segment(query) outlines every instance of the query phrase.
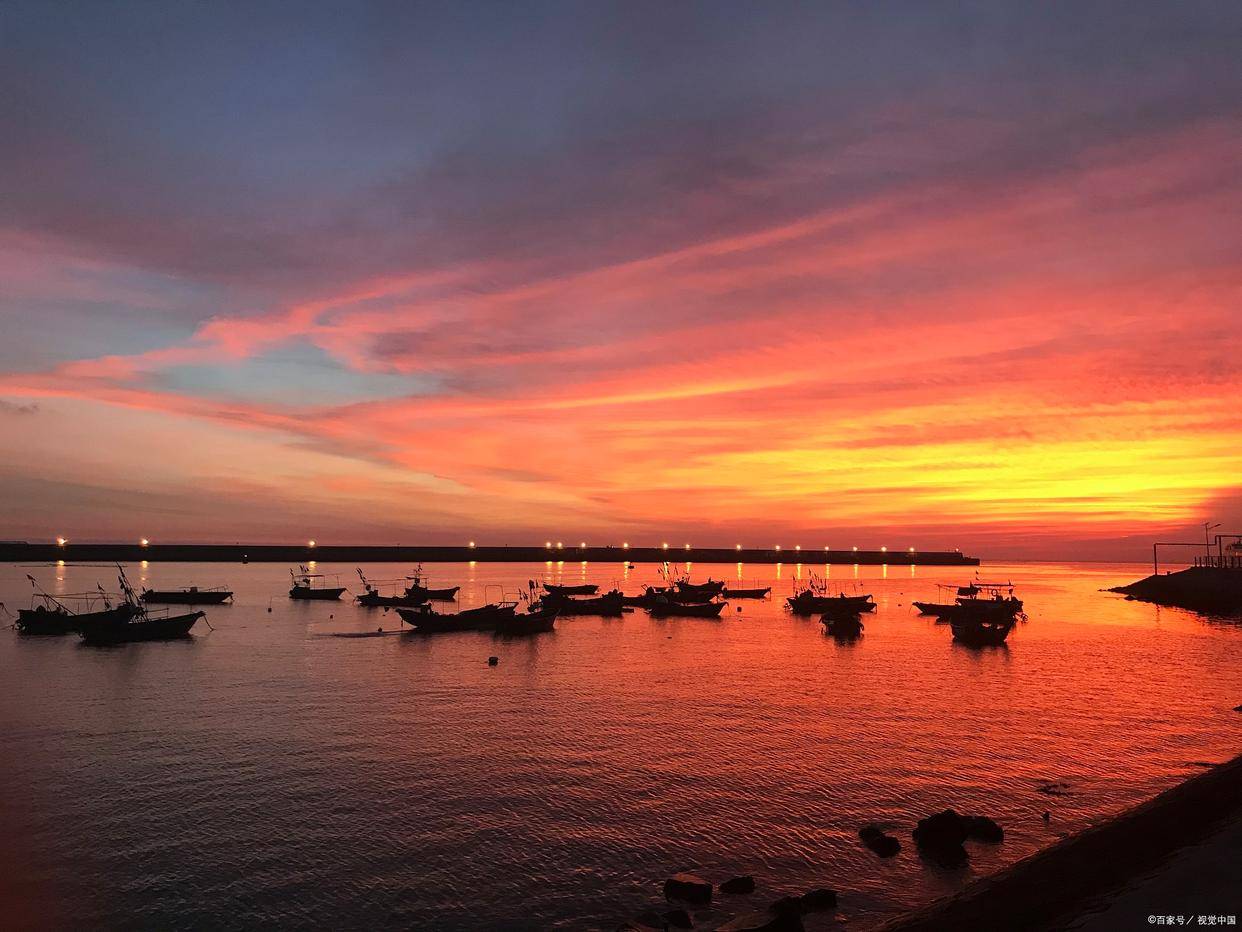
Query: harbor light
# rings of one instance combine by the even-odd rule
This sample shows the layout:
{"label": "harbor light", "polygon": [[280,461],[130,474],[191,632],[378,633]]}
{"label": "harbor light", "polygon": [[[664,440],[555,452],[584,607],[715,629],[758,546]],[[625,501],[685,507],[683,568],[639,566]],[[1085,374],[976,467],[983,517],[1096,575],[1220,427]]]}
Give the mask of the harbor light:
{"label": "harbor light", "polygon": [[887,548],[886,546],[882,546],[881,549],[881,551],[886,553],[887,552]]}
{"label": "harbor light", "polygon": [[586,543],[584,542],[580,542],[580,549],[585,549],[586,547]]}
{"label": "harbor light", "polygon": [[740,543],[736,545],[736,550],[740,552],[742,550],[742,546]]}
{"label": "harbor light", "polygon": [[469,548],[474,549],[476,546],[475,541],[471,540],[468,544]]}
{"label": "harbor light", "polygon": [[58,546],[63,547],[68,543],[67,539],[63,537],[57,537],[56,542]]}
{"label": "harbor light", "polygon": [[666,551],[669,549],[669,544],[665,541],[662,545],[662,549]]}
{"label": "harbor light", "polygon": [[855,552],[857,552],[859,548],[856,546],[855,546],[851,549]]}
{"label": "harbor light", "polygon": [[629,550],[629,546],[628,542],[623,542],[623,549]]}
{"label": "harbor light", "polygon": [[556,544],[557,549],[563,549],[563,542],[559,541]]}
{"label": "harbor light", "polygon": [[552,542],[548,540],[545,544],[545,548],[550,550],[551,548],[552,550]]}
{"label": "harbor light", "polygon": [[308,547],[312,549],[316,547],[316,541],[313,539],[309,540],[308,541]]}
{"label": "harbor light", "polygon": [[912,554],[916,551],[914,547],[908,547],[908,552]]}
{"label": "harbor light", "polygon": [[140,546],[144,548],[148,547],[150,543],[148,539],[144,537],[140,541]]}
{"label": "harbor light", "polygon": [[686,543],[684,548],[687,552],[691,549],[691,545],[688,543]]}
{"label": "harbor light", "polygon": [[799,553],[801,549],[800,545],[796,545],[795,547],[795,551],[799,551]]}
{"label": "harbor light", "polygon": [[776,546],[775,544],[775,551],[780,552],[782,548],[781,549],[781,545],[777,544]]}

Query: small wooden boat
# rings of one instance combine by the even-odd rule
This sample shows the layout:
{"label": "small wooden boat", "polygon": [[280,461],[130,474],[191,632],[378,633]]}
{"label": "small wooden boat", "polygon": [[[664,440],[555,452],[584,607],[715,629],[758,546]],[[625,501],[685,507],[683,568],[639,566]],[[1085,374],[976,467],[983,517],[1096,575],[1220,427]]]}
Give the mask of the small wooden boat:
{"label": "small wooden boat", "polygon": [[847,614],[826,614],[820,619],[825,628],[827,634],[840,639],[846,639],[855,638],[861,635],[864,627],[863,623],[856,612]]}
{"label": "small wooden boat", "polygon": [[306,600],[327,601],[338,600],[345,591],[345,587],[337,586],[331,587],[324,585],[323,581],[326,577],[321,574],[311,574],[306,566],[302,566],[300,574],[294,574],[292,570],[290,572],[293,584],[289,592],[290,599],[297,600]]}
{"label": "small wooden boat", "polygon": [[439,613],[427,606],[415,609],[398,608],[397,612],[403,622],[409,624],[420,633],[432,633],[495,630],[501,622],[515,614],[516,602],[504,602],[486,605],[478,608],[464,610],[454,613]]}
{"label": "small wooden boat", "polygon": [[365,591],[356,597],[356,602],[361,606],[370,608],[381,607],[416,607],[427,602],[428,598],[422,594],[383,595],[365,576],[359,567],[357,572]]}
{"label": "small wooden boat", "polygon": [[680,603],[672,601],[656,601],[651,604],[648,609],[652,617],[658,618],[667,617],[683,617],[718,618],[727,603],[722,601],[718,602],[692,603]]}
{"label": "small wooden boat", "polygon": [[921,614],[939,617],[943,617],[956,607],[956,603],[952,604],[942,603],[933,603],[913,601],[912,605],[919,610]]}
{"label": "small wooden boat", "polygon": [[143,612],[126,620],[94,621],[82,624],[79,633],[86,644],[113,644],[146,641],[178,639],[188,637],[191,629],[198,620],[205,617],[205,611],[196,611],[183,615],[155,617]]}
{"label": "small wooden boat", "polygon": [[459,586],[436,588],[429,587],[420,563],[414,575],[406,578],[412,582],[405,590],[405,594],[413,598],[421,597],[425,601],[455,601],[460,588]]}
{"label": "small wooden boat", "polygon": [[35,636],[61,635],[80,631],[83,626],[96,623],[108,623],[127,620],[140,612],[138,607],[126,603],[98,611],[74,612],[61,605],[56,606],[40,605],[28,610],[19,610],[15,627],[21,634]]}
{"label": "small wooden boat", "polygon": [[599,586],[586,584],[569,586],[552,584],[544,582],[543,589],[548,593],[554,595],[568,596],[581,595],[595,595],[598,591]]}
{"label": "small wooden boat", "polygon": [[767,598],[771,591],[771,587],[755,588],[743,588],[735,589],[726,587],[722,594],[727,599],[763,599]]}
{"label": "small wooden boat", "polygon": [[1016,624],[1015,619],[991,620],[970,618],[964,619],[950,619],[954,640],[971,646],[994,646],[1003,644]]}
{"label": "small wooden boat", "polygon": [[692,583],[687,580],[679,580],[675,582],[676,590],[680,593],[691,593],[706,594],[714,597],[715,596],[721,594],[725,587],[724,581],[715,581],[710,579],[703,583]]}
{"label": "small wooden boat", "polygon": [[835,596],[820,595],[809,589],[788,598],[787,603],[792,612],[803,615],[820,614],[848,606],[856,612],[873,612],[876,607],[870,594],[858,595],[847,595],[843,593]]}
{"label": "small wooden boat", "polygon": [[655,598],[662,598],[680,604],[699,604],[709,602],[717,598],[718,593],[711,593],[700,590],[676,590],[653,594]]}
{"label": "small wooden boat", "polygon": [[233,592],[222,587],[213,587],[201,589],[195,585],[176,589],[164,590],[144,589],[139,597],[142,602],[157,604],[186,604],[190,605],[213,604],[221,604],[233,598]]}
{"label": "small wooden boat", "polygon": [[545,605],[555,608],[560,616],[615,616],[623,614],[625,603],[625,597],[621,592],[614,590],[599,596],[583,598],[577,598],[549,593],[542,600]]}
{"label": "small wooden boat", "polygon": [[519,636],[553,631],[558,612],[555,608],[547,607],[539,607],[524,613],[515,613],[499,620],[496,627],[497,634],[509,636]]}

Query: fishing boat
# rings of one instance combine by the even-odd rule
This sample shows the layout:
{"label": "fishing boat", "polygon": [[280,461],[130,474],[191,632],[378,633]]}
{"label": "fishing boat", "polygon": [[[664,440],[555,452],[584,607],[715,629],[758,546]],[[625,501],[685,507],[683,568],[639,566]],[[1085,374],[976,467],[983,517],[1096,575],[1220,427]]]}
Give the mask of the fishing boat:
{"label": "fishing boat", "polygon": [[438,613],[428,605],[414,609],[400,608],[396,610],[402,621],[412,626],[419,633],[435,633],[469,631],[485,631],[496,630],[499,624],[515,614],[516,602],[502,602],[452,613]]}
{"label": "fishing boat", "polygon": [[424,601],[456,601],[460,586],[433,588],[428,586],[421,564],[415,569],[415,575],[406,577],[411,583],[405,590],[406,595],[413,598],[420,598]]}
{"label": "fishing boat", "polygon": [[[379,590],[363,573],[361,569],[356,569],[365,591],[356,597],[356,602],[361,606],[370,608],[381,607],[387,608],[394,607],[405,607],[412,608],[426,603],[429,599],[423,594],[382,595]],[[396,582],[390,584],[395,588]]]}
{"label": "fishing boat", "polygon": [[1016,620],[1012,617],[1001,619],[967,618],[955,618],[951,616],[949,622],[951,626],[954,640],[971,646],[993,646],[1003,644],[1016,624]]}
{"label": "fishing boat", "polygon": [[991,615],[1016,617],[1023,611],[1023,601],[1015,597],[1012,582],[1000,583],[977,582],[966,586],[937,586],[941,593],[950,590],[956,599],[952,602],[930,602],[912,601],[912,605],[923,614],[935,616],[942,621],[947,621],[962,606],[967,606],[967,611],[976,611]]}
{"label": "fishing boat", "polygon": [[558,612],[554,607],[543,607],[536,603],[530,610],[524,613],[516,613],[499,619],[496,626],[496,632],[501,635],[514,636],[526,635],[553,631]]}
{"label": "fishing boat", "polygon": [[154,604],[186,604],[190,605],[221,604],[233,598],[233,592],[222,587],[197,588],[197,585],[168,590],[144,589],[139,597],[142,602]]}
{"label": "fishing boat", "polygon": [[722,594],[725,599],[763,599],[767,598],[771,591],[771,587],[753,588],[739,588],[737,589],[726,587]]}
{"label": "fishing boat", "polygon": [[678,617],[718,618],[727,603],[722,601],[697,603],[680,603],[673,601],[666,600],[653,602],[648,609],[653,618]]}
{"label": "fishing boat", "polygon": [[561,617],[593,615],[598,616],[615,616],[623,614],[625,603],[625,597],[621,592],[614,590],[599,596],[579,598],[549,593],[541,600],[545,605],[555,608]]}
{"label": "fishing boat", "polygon": [[568,596],[583,595],[595,595],[598,591],[599,586],[586,584],[569,586],[552,584],[544,582],[542,587],[546,592],[552,595]]}
{"label": "fishing boat", "polygon": [[156,616],[143,612],[126,620],[119,617],[109,620],[92,621],[82,624],[79,633],[86,644],[113,644],[144,641],[177,639],[187,637],[196,622],[207,614],[200,610],[185,614],[172,616]]}
{"label": "fishing boat", "polygon": [[118,565],[119,581],[122,592],[122,606],[131,610],[124,613],[118,612],[106,618],[94,618],[80,622],[78,632],[85,644],[100,645],[185,638],[198,620],[204,618],[206,613],[201,610],[179,615],[154,614],[139,602],[123,570]]}
{"label": "fishing boat", "polygon": [[[345,591],[345,587],[339,586],[326,586],[323,581],[327,578],[322,574],[312,574],[306,566],[299,566],[300,574],[296,574],[290,570],[293,585],[289,591],[289,597],[294,600],[305,600],[328,601],[338,600]],[[335,581],[339,583],[339,577],[333,577]]]}
{"label": "fishing boat", "polygon": [[20,609],[14,626],[18,632],[25,635],[40,636],[62,635],[78,631],[84,623],[117,619],[126,619],[137,612],[138,608],[125,602],[114,606],[112,596],[100,589],[94,592],[66,594],[55,597],[43,590],[33,576],[26,575],[34,590],[30,609]]}
{"label": "fishing boat", "polygon": [[824,625],[826,633],[839,639],[851,639],[860,636],[864,628],[863,623],[856,612],[849,614],[825,614],[820,621]]}
{"label": "fishing boat", "polygon": [[857,613],[875,611],[875,605],[870,594],[858,595],[847,595],[843,593],[833,596],[818,593],[808,588],[792,597],[787,598],[787,604],[793,613],[802,615],[821,614],[834,611],[840,608],[848,607]]}
{"label": "fishing boat", "polygon": [[676,580],[674,584],[677,592],[682,593],[694,593],[707,595],[713,597],[722,594],[726,584],[722,581],[716,581],[710,579],[703,583],[692,583],[684,579]]}

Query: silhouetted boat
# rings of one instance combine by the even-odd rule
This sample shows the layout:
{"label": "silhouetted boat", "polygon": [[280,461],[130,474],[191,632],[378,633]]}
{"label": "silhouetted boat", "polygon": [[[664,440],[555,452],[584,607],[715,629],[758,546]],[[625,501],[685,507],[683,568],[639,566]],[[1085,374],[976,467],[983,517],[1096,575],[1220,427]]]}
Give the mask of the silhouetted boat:
{"label": "silhouetted boat", "polygon": [[1016,625],[1016,621],[1013,617],[997,620],[990,620],[978,618],[956,618],[951,615],[949,619],[954,640],[973,646],[990,646],[1003,644],[1011,631]]}
{"label": "silhouetted boat", "polygon": [[796,614],[819,614],[834,611],[838,608],[849,606],[856,612],[873,612],[876,607],[870,594],[860,595],[847,595],[843,593],[833,596],[822,595],[808,589],[786,599],[788,606]]}
{"label": "silhouetted boat", "polygon": [[771,593],[771,587],[755,588],[743,588],[735,589],[726,587],[722,594],[727,599],[765,599]]}
{"label": "silhouetted boat", "polygon": [[477,608],[464,610],[454,613],[438,613],[426,605],[416,609],[397,608],[397,612],[403,622],[412,625],[419,633],[434,633],[468,631],[484,631],[495,630],[501,622],[515,615],[516,602],[505,602],[487,605]]}
{"label": "silhouetted boat", "polygon": [[553,630],[558,613],[557,609],[550,607],[538,607],[524,613],[514,613],[498,620],[496,630],[498,634],[514,636],[548,632]]}
{"label": "silhouetted boat", "polygon": [[[936,603],[912,601],[912,605],[923,614],[935,616],[944,621],[955,615],[961,615],[958,609],[966,605],[966,612],[975,612],[988,617],[1015,617],[1023,611],[1023,601],[1014,597],[1012,583],[987,583],[977,582],[966,586],[940,586],[941,591],[953,590],[956,597],[953,603]],[[1008,589],[1008,596],[1002,594],[1003,589]],[[979,598],[986,593],[989,598]]]}
{"label": "silhouetted boat", "polygon": [[[78,631],[83,623],[128,618],[140,612],[140,608],[127,602],[114,606],[110,597],[104,591],[68,594],[55,597],[43,591],[34,577],[27,574],[27,578],[35,589],[31,609],[20,609],[14,626],[19,633],[26,635],[50,636],[66,634]],[[82,608],[70,608],[65,602],[74,603]]]}
{"label": "silhouetted boat", "polygon": [[361,569],[357,568],[357,572],[365,591],[356,597],[356,602],[363,607],[416,607],[427,602],[429,598],[424,594],[384,595],[366,578]]}
{"label": "silhouetted boat", "polygon": [[827,633],[838,638],[845,639],[858,637],[863,632],[864,624],[856,613],[834,615],[826,614],[820,619]]}
{"label": "silhouetted boat", "polygon": [[727,602],[686,603],[681,603],[670,601],[655,601],[647,608],[653,617],[685,617],[718,618]]}
{"label": "silhouetted boat", "polygon": [[621,592],[614,590],[597,597],[579,598],[549,593],[542,600],[545,605],[555,608],[561,617],[590,615],[607,616],[621,615],[625,606],[625,598]]}
{"label": "silhouetted boat", "polygon": [[153,617],[143,613],[125,620],[119,617],[111,620],[100,620],[83,623],[79,632],[84,642],[90,644],[112,644],[143,641],[176,639],[187,637],[194,624],[206,615],[202,610],[182,615],[161,617]]}
{"label": "silhouetted boat", "polygon": [[291,569],[290,573],[294,584],[289,591],[289,597],[294,600],[321,600],[325,601],[338,600],[346,590],[344,586],[329,587],[324,585],[322,581],[326,578],[321,574],[311,574],[306,566],[302,566],[300,575],[294,574]]}
{"label": "silhouetted boat", "polygon": [[416,570],[414,576],[406,577],[412,583],[405,589],[405,594],[413,598],[421,598],[425,601],[456,601],[460,586],[433,588],[426,585],[426,581],[421,565]]}
{"label": "silhouetted boat", "polygon": [[233,598],[233,592],[222,587],[201,588],[193,586],[169,590],[144,589],[139,597],[142,602],[157,604],[187,604],[191,605],[212,604],[221,604]]}
{"label": "silhouetted boat", "polygon": [[582,595],[595,595],[598,591],[598,586],[586,584],[569,586],[552,584],[544,582],[543,589],[550,594],[555,595],[567,596]]}
{"label": "silhouetted boat", "polygon": [[677,592],[685,594],[693,593],[704,594],[713,597],[722,593],[726,584],[722,581],[709,580],[703,583],[692,583],[687,580],[678,580],[674,583]]}
{"label": "silhouetted boat", "polygon": [[128,612],[107,613],[110,617],[81,620],[78,632],[86,644],[112,644],[185,638],[198,620],[205,617],[205,612],[199,611],[174,616],[164,615],[152,615],[146,607],[140,604],[122,569],[118,564],[119,580],[123,598],[122,608],[129,608]]}

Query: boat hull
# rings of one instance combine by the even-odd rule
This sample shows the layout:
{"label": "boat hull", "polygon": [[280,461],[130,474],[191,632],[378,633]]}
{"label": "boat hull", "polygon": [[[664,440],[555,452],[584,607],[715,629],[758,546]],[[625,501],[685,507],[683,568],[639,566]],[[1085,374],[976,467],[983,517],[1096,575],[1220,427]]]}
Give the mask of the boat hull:
{"label": "boat hull", "polygon": [[16,628],[21,634],[33,636],[49,636],[62,635],[80,631],[83,625],[99,623],[126,622],[139,612],[135,606],[125,604],[105,611],[73,614],[54,611],[28,610],[19,610]]}
{"label": "boat hull", "polygon": [[515,614],[501,619],[498,623],[496,629],[498,634],[509,636],[522,636],[553,631],[558,612],[552,608],[523,614]]}
{"label": "boat hull", "polygon": [[1015,625],[1013,619],[1002,622],[970,621],[956,621],[952,623],[953,640],[970,646],[997,646],[1004,643]]}
{"label": "boat hull", "polygon": [[460,587],[453,587],[434,589],[416,585],[406,588],[406,596],[413,598],[418,598],[424,601],[455,601]]}
{"label": "boat hull", "polygon": [[377,593],[365,593],[356,597],[357,604],[367,608],[385,607],[400,607],[413,608],[424,604],[428,601],[427,597],[406,595],[400,596],[384,596]]}
{"label": "boat hull", "polygon": [[566,586],[544,583],[543,587],[546,592],[553,595],[569,596],[576,595],[594,595],[598,593],[598,585],[582,585]]}
{"label": "boat hull", "polygon": [[112,644],[186,638],[197,621],[205,616],[205,612],[197,611],[188,614],[155,619],[148,618],[135,621],[96,622],[83,625],[80,631],[83,641],[88,644]]}
{"label": "boat hull", "polygon": [[672,617],[718,618],[727,603],[723,602],[718,602],[687,604],[672,602],[654,603],[649,608],[650,615],[655,618]]}
{"label": "boat hull", "polygon": [[303,601],[329,601],[338,600],[345,591],[345,587],[316,588],[294,587],[289,590],[289,599]]}
{"label": "boat hull", "polygon": [[495,630],[501,622],[506,621],[515,614],[515,607],[511,605],[491,605],[459,612],[443,614],[426,609],[397,609],[402,621],[412,626],[420,633],[440,633],[466,631],[484,631]]}
{"label": "boat hull", "polygon": [[221,604],[233,598],[233,592],[225,590],[191,590],[144,590],[140,597],[141,601],[151,604],[165,604],[210,605]]}
{"label": "boat hull", "polygon": [[860,596],[816,596],[805,592],[797,596],[788,598],[787,603],[791,611],[797,614],[819,614],[847,608],[857,612],[873,612],[876,607],[869,594]]}
{"label": "boat hull", "polygon": [[766,599],[771,592],[771,587],[766,587],[762,588],[742,589],[725,589],[722,594],[727,599]]}

